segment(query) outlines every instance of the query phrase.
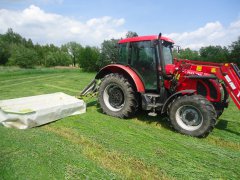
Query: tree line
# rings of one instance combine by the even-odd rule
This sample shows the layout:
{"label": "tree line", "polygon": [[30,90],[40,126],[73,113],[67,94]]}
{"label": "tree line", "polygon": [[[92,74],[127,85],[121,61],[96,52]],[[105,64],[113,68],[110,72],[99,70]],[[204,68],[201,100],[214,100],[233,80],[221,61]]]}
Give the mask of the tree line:
{"label": "tree line", "polygon": [[[47,67],[60,66],[76,66],[81,68],[86,71],[97,71],[102,67],[108,64],[117,60],[118,56],[118,50],[116,46],[119,39],[104,40],[100,47],[89,46],[85,46],[85,47],[78,43],[74,42],[69,42],[64,44],[59,47],[52,44],[42,45],[38,44],[34,44],[31,39],[26,39],[19,34],[15,32],[10,28],[5,34],[0,34],[0,65],[14,66],[18,66],[22,68],[33,68],[37,66]],[[234,62],[240,66],[240,36],[237,41],[233,42],[229,47],[214,46],[202,47],[199,51],[195,51],[188,48],[182,50],[178,53],[174,50],[174,57],[188,59],[201,60],[215,62]],[[131,37],[138,36],[136,32],[128,31],[125,37]]]}
{"label": "tree line", "polygon": [[224,47],[217,45],[218,46],[213,46],[201,47],[199,50],[199,51],[188,49],[190,48],[183,49],[178,52],[177,51],[175,48],[173,52],[174,57],[182,59],[197,60],[205,61],[209,62],[224,63],[229,63],[231,62],[237,64],[239,68],[240,66],[240,37],[238,37],[238,40],[231,43],[231,45],[227,47],[224,46]]}
{"label": "tree line", "polygon": [[[0,65],[14,66],[18,66],[22,68],[33,68],[37,66],[47,67],[60,66],[76,66],[81,68],[86,71],[96,71],[107,64],[116,61],[118,52],[116,45],[119,39],[106,40],[101,44],[101,48],[92,46],[83,46],[76,42],[69,42],[58,47],[53,44],[42,45],[38,44],[34,44],[31,39],[26,39],[19,34],[15,32],[10,28],[5,34],[0,34]],[[137,36],[136,32],[127,31],[126,37],[130,37]]]}

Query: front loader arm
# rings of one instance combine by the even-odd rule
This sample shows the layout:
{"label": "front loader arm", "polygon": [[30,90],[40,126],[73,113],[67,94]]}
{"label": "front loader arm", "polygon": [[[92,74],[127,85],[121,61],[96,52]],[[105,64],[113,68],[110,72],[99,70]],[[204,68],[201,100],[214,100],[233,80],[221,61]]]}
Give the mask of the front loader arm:
{"label": "front loader arm", "polygon": [[225,82],[227,91],[238,108],[239,110],[240,108],[240,71],[236,64],[230,63],[232,64],[226,64],[220,68],[222,73],[223,79],[221,79]]}

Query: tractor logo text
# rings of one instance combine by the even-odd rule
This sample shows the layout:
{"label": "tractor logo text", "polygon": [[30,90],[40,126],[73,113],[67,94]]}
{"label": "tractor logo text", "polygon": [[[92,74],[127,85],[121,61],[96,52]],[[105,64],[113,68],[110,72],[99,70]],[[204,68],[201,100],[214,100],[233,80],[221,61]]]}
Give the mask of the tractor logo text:
{"label": "tractor logo text", "polygon": [[[235,84],[234,84],[228,75],[226,75],[225,78],[229,84],[232,89],[235,90],[236,88]],[[238,96],[240,96],[240,93],[238,93]]]}

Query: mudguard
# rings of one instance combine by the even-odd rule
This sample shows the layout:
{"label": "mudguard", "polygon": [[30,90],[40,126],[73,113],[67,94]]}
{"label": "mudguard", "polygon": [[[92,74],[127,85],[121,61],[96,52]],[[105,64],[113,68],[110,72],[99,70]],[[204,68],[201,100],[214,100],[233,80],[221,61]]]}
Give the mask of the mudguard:
{"label": "mudguard", "polygon": [[145,91],[144,83],[143,82],[137,73],[132,69],[129,66],[125,65],[116,64],[113,64],[106,66],[99,71],[95,78],[96,79],[100,79],[104,77],[106,75],[112,73],[117,73],[122,74],[130,79],[133,83],[135,87],[137,92],[144,93]]}
{"label": "mudguard", "polygon": [[167,110],[168,105],[174,100],[172,99],[174,99],[178,96],[180,96],[188,94],[190,95],[195,93],[196,91],[197,90],[190,89],[189,90],[185,90],[179,91],[173,94],[167,99],[163,105],[161,112],[162,114],[166,112]]}

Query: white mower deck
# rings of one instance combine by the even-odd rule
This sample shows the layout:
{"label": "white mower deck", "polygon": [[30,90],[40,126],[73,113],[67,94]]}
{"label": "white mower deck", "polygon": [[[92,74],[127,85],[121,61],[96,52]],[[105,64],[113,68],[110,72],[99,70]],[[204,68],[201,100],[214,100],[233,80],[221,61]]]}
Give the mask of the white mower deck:
{"label": "white mower deck", "polygon": [[63,93],[59,92],[57,93],[49,94],[33,96],[14,99],[4,100],[0,100],[0,123],[7,127],[11,127],[19,129],[25,129],[34,127],[42,125],[62,118],[69,116],[85,113],[86,111],[86,105],[84,101]]}

